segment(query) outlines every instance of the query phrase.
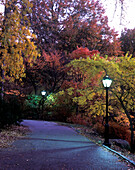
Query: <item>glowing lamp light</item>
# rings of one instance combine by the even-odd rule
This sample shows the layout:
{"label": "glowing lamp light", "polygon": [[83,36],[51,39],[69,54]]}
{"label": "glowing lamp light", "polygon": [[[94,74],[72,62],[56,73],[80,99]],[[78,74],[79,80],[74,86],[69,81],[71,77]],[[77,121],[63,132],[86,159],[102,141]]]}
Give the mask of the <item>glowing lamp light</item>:
{"label": "glowing lamp light", "polygon": [[45,96],[46,95],[46,91],[42,90],[44,91],[41,91],[42,96]]}
{"label": "glowing lamp light", "polygon": [[103,85],[105,88],[109,88],[111,85],[112,81],[111,77],[110,79],[108,75],[107,75],[103,78],[102,83],[103,81]]}

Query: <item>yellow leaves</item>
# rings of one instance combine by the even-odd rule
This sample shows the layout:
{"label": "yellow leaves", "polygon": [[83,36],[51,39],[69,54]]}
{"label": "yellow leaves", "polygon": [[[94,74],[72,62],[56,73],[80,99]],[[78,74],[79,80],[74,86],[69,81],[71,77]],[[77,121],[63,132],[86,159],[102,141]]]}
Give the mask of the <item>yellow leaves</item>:
{"label": "yellow leaves", "polygon": [[87,97],[89,101],[90,100],[95,96],[95,92],[91,92]]}
{"label": "yellow leaves", "polygon": [[100,102],[95,103],[94,105],[90,105],[89,111],[90,109],[89,115],[93,115],[94,116],[95,114],[95,118],[97,116],[105,116],[106,110],[104,109],[106,109],[105,105],[104,105]]}
{"label": "yellow leaves", "polygon": [[0,49],[0,54],[2,52],[4,55],[7,54],[7,49],[3,48],[5,49]]}
{"label": "yellow leaves", "polygon": [[58,92],[60,96],[61,95],[64,95],[65,93],[63,90]]}
{"label": "yellow leaves", "polygon": [[130,54],[129,58],[128,56],[128,61],[132,58],[132,54]]}
{"label": "yellow leaves", "polygon": [[85,96],[81,96],[79,97],[78,98],[78,104],[81,106],[83,106],[87,104],[86,99],[86,97]]}
{"label": "yellow leaves", "polygon": [[[2,47],[0,50],[0,52],[2,55],[0,59],[0,63],[4,72],[5,76],[7,76],[7,78],[11,77],[9,81],[13,81],[15,79],[20,79],[25,76],[25,71],[23,62],[24,58],[24,57],[29,59],[28,60],[30,63],[38,57],[36,56],[40,56],[36,50],[37,48],[31,40],[31,38],[32,38],[36,37],[30,32],[29,28],[24,25],[24,26],[20,23],[22,18],[21,17],[18,6],[17,8],[16,6],[16,10],[12,11],[12,13],[10,13],[10,17],[7,16],[9,15],[3,16],[6,17],[5,23],[0,23],[2,31],[1,29],[0,31],[1,37],[0,44]],[[9,6],[12,4],[8,4]],[[4,24],[6,25],[1,25]]]}
{"label": "yellow leaves", "polygon": [[132,57],[132,54],[130,54],[130,56],[128,51],[124,57],[128,62]]}
{"label": "yellow leaves", "polygon": [[86,97],[85,96],[81,96],[79,97],[75,97],[73,98],[73,102],[77,103],[78,105],[82,106],[87,104],[86,99]]}
{"label": "yellow leaves", "polygon": [[[84,59],[73,60],[69,65],[71,67],[69,75],[71,76],[74,70],[75,74],[76,73],[78,69],[84,77],[83,82],[80,87],[72,88],[68,89],[68,94],[73,97],[72,98],[73,102],[78,103],[78,105],[82,107],[81,108],[85,109],[89,107],[90,108],[86,110],[92,115],[104,115],[105,117],[106,109],[105,92],[102,86],[102,82],[101,81],[103,77],[106,73],[113,79],[113,83],[109,91],[109,113],[114,113],[118,115],[117,111],[119,111],[123,109],[119,99],[121,99],[126,107],[130,115],[130,112],[135,110],[135,58],[132,58],[131,54],[130,56],[126,55],[127,56],[116,58],[117,59],[103,58],[98,58],[98,56],[94,56],[92,59],[88,58]],[[124,118],[125,123],[129,124],[128,123],[128,118],[123,117],[125,116],[119,117],[117,120],[120,123]],[[81,82],[77,82],[78,84]],[[79,94],[78,96],[77,98],[77,94]],[[118,106],[116,109],[116,105]]]}
{"label": "yellow leaves", "polygon": [[69,96],[73,95],[74,91],[73,93],[74,88],[72,87],[68,89],[67,90],[68,95],[71,95]]}
{"label": "yellow leaves", "polygon": [[36,35],[35,34],[31,34],[32,38],[36,38]]}

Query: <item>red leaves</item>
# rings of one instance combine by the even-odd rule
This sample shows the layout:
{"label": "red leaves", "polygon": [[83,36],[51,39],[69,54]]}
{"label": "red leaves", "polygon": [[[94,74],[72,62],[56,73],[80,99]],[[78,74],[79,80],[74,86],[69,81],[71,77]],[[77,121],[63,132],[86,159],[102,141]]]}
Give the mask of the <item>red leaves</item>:
{"label": "red leaves", "polygon": [[100,51],[96,50],[89,51],[89,49],[85,47],[86,48],[80,47],[81,48],[77,47],[78,48],[71,53],[71,58],[74,59],[85,58],[90,57],[90,58],[94,55],[98,54],[99,52]]}
{"label": "red leaves", "polygon": [[58,54],[51,53],[49,56],[46,52],[45,54],[45,51],[43,51],[43,57],[44,57],[46,62],[49,63],[49,64],[52,68],[54,65],[58,67],[61,66],[60,60],[61,58],[62,57]]}
{"label": "red leaves", "polygon": [[[32,29],[37,36],[37,43],[40,49],[44,49],[48,52],[57,50],[59,51],[63,51],[68,54],[72,52],[77,46],[81,46],[85,45],[89,49],[97,49],[101,55],[108,55],[110,56],[115,55],[119,55],[120,46],[117,42],[120,40],[113,37],[117,37],[117,33],[111,30],[108,24],[108,20],[106,16],[104,16],[104,10],[102,6],[99,1],[90,0],[79,0],[75,1],[71,0],[61,1],[53,1],[49,0],[47,1],[43,0],[41,1],[33,0],[33,4],[34,8],[31,15]],[[86,55],[92,55],[96,53],[94,52],[89,54],[85,48],[84,54],[85,55],[81,57],[86,57]],[[116,43],[111,43],[113,41]]]}

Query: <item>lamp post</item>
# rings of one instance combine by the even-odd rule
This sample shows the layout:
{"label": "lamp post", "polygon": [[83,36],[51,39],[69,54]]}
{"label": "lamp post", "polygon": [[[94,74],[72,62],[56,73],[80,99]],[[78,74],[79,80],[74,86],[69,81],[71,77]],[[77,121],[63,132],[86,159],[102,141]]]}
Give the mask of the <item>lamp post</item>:
{"label": "lamp post", "polygon": [[43,98],[42,99],[42,115],[43,113],[43,107],[46,94],[46,91],[44,90],[40,92],[42,93],[41,94]]}
{"label": "lamp post", "polygon": [[109,142],[109,131],[108,116],[108,90],[111,85],[112,81],[111,77],[110,79],[108,75],[107,75],[103,78],[102,83],[103,81],[103,86],[105,87],[106,91],[106,117],[105,121],[106,119],[105,128],[105,133],[104,134],[105,138],[104,145],[108,146],[109,148],[111,145]]}

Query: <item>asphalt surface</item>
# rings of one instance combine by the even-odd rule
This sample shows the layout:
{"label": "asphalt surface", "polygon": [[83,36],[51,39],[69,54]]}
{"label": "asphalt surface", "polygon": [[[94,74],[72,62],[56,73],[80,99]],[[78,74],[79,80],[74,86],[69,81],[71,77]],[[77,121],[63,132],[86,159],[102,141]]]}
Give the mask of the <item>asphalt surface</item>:
{"label": "asphalt surface", "polygon": [[111,170],[109,169],[116,170],[125,170],[129,169],[124,162],[119,161],[119,158],[107,150],[101,147],[90,141],[85,137],[79,134],[71,128],[63,126],[58,125],[57,123],[51,122],[42,121],[24,120],[23,124],[28,126],[32,132],[25,137],[14,142],[12,147],[3,149],[0,149],[0,170],[99,170]]}

